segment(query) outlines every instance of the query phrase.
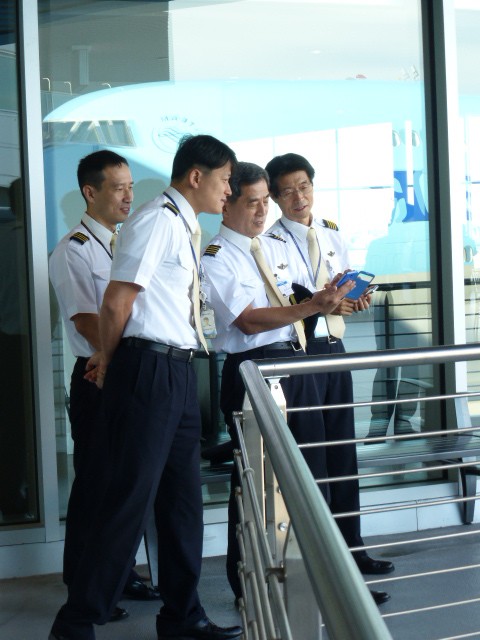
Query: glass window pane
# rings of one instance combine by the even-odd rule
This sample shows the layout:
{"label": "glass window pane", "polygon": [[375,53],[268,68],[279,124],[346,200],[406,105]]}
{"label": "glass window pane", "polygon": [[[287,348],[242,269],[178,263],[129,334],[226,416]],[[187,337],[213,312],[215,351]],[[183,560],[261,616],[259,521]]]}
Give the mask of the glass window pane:
{"label": "glass window pane", "polygon": [[29,523],[38,519],[37,474],[35,452],[35,429],[33,409],[28,283],[26,226],[23,187],[21,172],[17,63],[16,58],[17,53],[15,4],[11,2],[11,12],[6,12],[6,24],[0,36],[0,152],[0,268],[2,275],[0,279],[0,352],[1,356],[0,381],[0,526],[16,523]]}
{"label": "glass window pane", "polygon": [[[465,207],[461,219],[463,229],[466,339],[467,343],[477,343],[480,338],[480,256],[479,248],[480,236],[480,85],[475,67],[476,56],[480,55],[480,44],[476,35],[480,26],[480,7],[471,2],[455,2],[456,38],[457,48],[460,120],[463,134],[464,164],[462,168],[463,183],[460,187],[465,198]],[[468,378],[468,390],[473,391],[480,391],[480,369],[477,362],[467,362]],[[471,414],[476,417],[477,422],[480,415],[480,403],[472,400],[469,404]]]}
{"label": "glass window pane", "polygon": [[[186,133],[208,132],[231,144],[240,158],[264,165],[275,155],[292,151],[306,156],[315,167],[315,208],[318,216],[337,222],[350,248],[351,266],[373,271],[380,286],[371,312],[355,315],[348,323],[346,346],[351,351],[381,347],[431,345],[430,272],[425,140],[424,89],[422,74],[420,2],[401,0],[392,3],[259,0],[204,2],[197,1],[97,3],[86,0],[76,3],[74,12],[67,3],[51,3],[51,10],[40,15],[49,249],[78,221],[84,208],[74,177],[79,158],[105,145],[128,158],[134,179],[137,205],[157,195],[169,181],[172,159],[179,139]],[[417,382],[433,376],[418,370],[388,372],[393,384],[377,385],[374,371],[355,374],[356,400],[402,397],[405,377],[414,399],[430,391]],[[389,432],[404,428],[425,429],[423,410],[416,399],[410,417],[390,415]],[[67,386],[73,359],[59,327],[55,335],[57,349],[64,359],[64,375],[57,380],[60,388]],[[201,214],[204,245],[218,231],[219,218]],[[367,435],[373,418],[370,409],[357,411],[357,435]],[[279,214],[272,204],[270,222]]]}

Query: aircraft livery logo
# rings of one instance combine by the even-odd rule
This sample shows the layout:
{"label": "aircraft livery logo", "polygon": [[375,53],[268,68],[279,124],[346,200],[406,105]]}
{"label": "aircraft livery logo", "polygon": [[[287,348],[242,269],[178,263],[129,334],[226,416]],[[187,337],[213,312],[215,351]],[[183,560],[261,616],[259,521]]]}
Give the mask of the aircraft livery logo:
{"label": "aircraft livery logo", "polygon": [[168,115],[161,118],[159,126],[154,128],[152,132],[152,137],[154,142],[158,148],[165,152],[173,154],[176,152],[180,139],[187,134],[195,134],[199,133],[195,124],[192,120],[186,117],[178,115]]}

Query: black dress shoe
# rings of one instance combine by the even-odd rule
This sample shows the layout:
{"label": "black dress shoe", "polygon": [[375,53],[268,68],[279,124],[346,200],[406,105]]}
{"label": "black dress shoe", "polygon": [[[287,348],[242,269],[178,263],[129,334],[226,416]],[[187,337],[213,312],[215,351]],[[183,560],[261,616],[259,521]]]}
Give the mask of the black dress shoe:
{"label": "black dress shoe", "polygon": [[158,632],[158,640],[169,640],[173,639],[180,640],[235,640],[240,638],[243,634],[243,630],[240,626],[226,627],[219,627],[206,617],[204,617],[193,625],[183,630],[166,634],[163,632]]}
{"label": "black dress shoe", "polygon": [[392,562],[388,561],[375,560],[371,558],[367,554],[359,556],[355,555],[354,554],[354,558],[360,571],[365,574],[384,574],[391,573],[395,568]]}
{"label": "black dress shoe", "polygon": [[370,592],[376,604],[379,605],[384,603],[390,599],[391,597],[388,593],[381,591],[370,590]]}
{"label": "black dress shoe", "polygon": [[228,462],[233,461],[233,457],[234,445],[232,440],[229,440],[209,448],[205,449],[201,452],[201,457],[206,460],[210,461],[211,466],[222,464]]}
{"label": "black dress shoe", "polygon": [[139,580],[134,580],[125,585],[122,596],[136,600],[149,601],[162,599],[158,590],[152,587],[147,586],[142,580],[138,579]]}
{"label": "black dress shoe", "polygon": [[127,610],[123,608],[117,606],[113,611],[109,619],[109,622],[115,622],[123,620],[129,617],[129,614]]}

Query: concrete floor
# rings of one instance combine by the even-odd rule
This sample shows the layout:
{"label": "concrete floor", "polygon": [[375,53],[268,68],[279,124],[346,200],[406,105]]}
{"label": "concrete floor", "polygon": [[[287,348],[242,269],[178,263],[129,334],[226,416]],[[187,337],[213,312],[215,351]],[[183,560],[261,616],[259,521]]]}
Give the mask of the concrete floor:
{"label": "concrete floor", "polygon": [[[55,614],[66,598],[66,590],[59,573],[50,575],[0,581],[0,640],[47,640]],[[209,617],[217,624],[224,626],[240,624],[240,617],[234,605],[233,597],[225,575],[225,559],[221,557],[205,559],[199,590],[202,603]],[[118,603],[129,611],[130,617],[123,621],[96,627],[96,640],[156,640],[155,619],[159,606],[159,602],[139,602],[131,600],[124,600]],[[140,575],[148,575],[147,567],[136,567]]]}
{"label": "concrete floor", "polygon": [[[366,543],[396,542],[394,547],[384,547],[369,553],[376,558],[392,559],[397,569],[385,579],[370,584],[371,588],[389,591],[392,597],[380,610],[394,640],[434,640],[460,638],[480,638],[480,525],[471,525],[432,530],[422,533],[423,537],[473,532],[473,535],[414,543],[412,539],[420,537],[416,532],[384,538],[369,538]],[[0,640],[46,640],[54,616],[65,597],[65,588],[59,574],[37,577],[0,581]],[[232,595],[225,576],[224,557],[205,558],[200,586],[200,596],[207,613],[218,625],[240,624],[239,615],[234,607]],[[97,640],[155,640],[155,616],[158,606],[154,603],[123,601],[121,605],[129,609],[130,618],[122,622],[108,624],[97,628]],[[432,576],[406,577],[430,571],[438,571],[456,567],[472,567]],[[466,604],[437,608],[447,602],[456,603],[461,601],[472,601]],[[409,613],[409,611],[430,607],[427,611]]]}

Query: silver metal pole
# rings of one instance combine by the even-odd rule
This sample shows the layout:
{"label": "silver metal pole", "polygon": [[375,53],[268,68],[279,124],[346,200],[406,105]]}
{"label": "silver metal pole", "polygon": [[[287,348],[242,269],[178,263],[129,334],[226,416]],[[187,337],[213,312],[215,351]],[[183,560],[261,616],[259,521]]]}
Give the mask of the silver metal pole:
{"label": "silver metal pole", "polygon": [[[331,638],[341,640],[389,640],[391,636],[336,525],[334,520],[280,411],[274,402],[258,368],[253,362],[249,361],[240,365],[240,371],[269,454],[304,558],[308,558],[307,569],[314,592]],[[288,363],[289,368],[295,368],[291,358]]]}

